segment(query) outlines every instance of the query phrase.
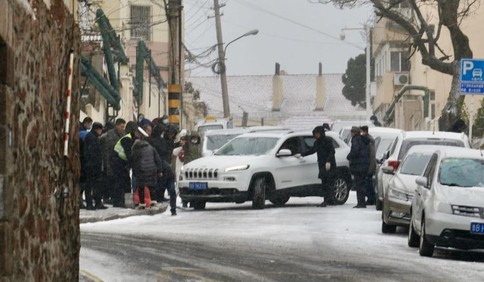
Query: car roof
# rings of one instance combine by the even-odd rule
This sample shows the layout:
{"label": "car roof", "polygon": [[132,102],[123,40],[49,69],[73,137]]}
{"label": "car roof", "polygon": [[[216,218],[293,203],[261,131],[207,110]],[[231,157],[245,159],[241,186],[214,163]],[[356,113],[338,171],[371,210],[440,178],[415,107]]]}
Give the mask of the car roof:
{"label": "car roof", "polygon": [[409,139],[409,138],[413,139],[426,138],[444,138],[449,139],[464,140],[466,135],[463,133],[459,133],[440,131],[405,131],[404,134],[404,139]]}
{"label": "car roof", "polygon": [[[427,153],[432,154],[436,152],[437,150],[442,149],[448,148],[450,146],[445,146],[433,145],[426,144],[422,145],[417,145],[413,146],[408,150],[407,155],[408,155],[412,153]],[[451,148],[455,148],[457,147],[453,147]]]}
{"label": "car roof", "polygon": [[475,149],[456,147],[448,147],[440,146],[442,147],[437,150],[441,156],[441,158],[468,158],[483,159],[484,161],[484,151],[479,150]]}
{"label": "car roof", "polygon": [[248,130],[247,128],[231,128],[229,129],[219,129],[207,130],[204,134],[206,135],[204,136],[217,135],[224,135],[241,134],[249,131]]}
{"label": "car roof", "polygon": [[[247,132],[239,136],[240,137],[274,137],[279,138],[285,136],[290,136],[311,135],[312,137],[312,130],[308,129],[291,129],[287,130],[279,130],[265,131]],[[333,139],[337,139],[339,138],[337,133],[331,131],[327,131],[324,133],[328,136],[332,137]]]}
{"label": "car roof", "polygon": [[369,133],[370,135],[376,133],[383,133],[398,134],[404,132],[404,130],[400,129],[385,127],[373,127],[369,129]]}

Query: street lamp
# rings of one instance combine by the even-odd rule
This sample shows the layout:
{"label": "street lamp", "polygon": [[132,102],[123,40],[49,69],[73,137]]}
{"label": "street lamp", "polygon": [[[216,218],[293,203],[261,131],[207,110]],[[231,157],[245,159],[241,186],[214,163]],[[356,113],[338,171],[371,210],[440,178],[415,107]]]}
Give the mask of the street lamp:
{"label": "street lamp", "polygon": [[[228,46],[232,43],[244,37],[258,34],[259,31],[256,28],[236,38],[228,43],[223,48],[223,44],[218,44],[218,53],[219,57],[218,62],[213,66],[218,65],[218,72],[220,75],[221,80],[222,96],[223,103],[224,117],[226,118],[230,117],[230,112],[228,92],[226,72],[225,59],[225,54]],[[221,34],[219,34],[220,39],[219,42],[222,42],[221,38]]]}
{"label": "street lamp", "polygon": [[371,52],[370,48],[371,44],[370,27],[367,23],[366,25],[365,23],[364,28],[344,28],[341,30],[340,37],[341,40],[345,40],[345,35],[344,31],[347,30],[365,30],[366,35],[367,39],[366,52],[366,85],[365,89],[366,103],[366,114],[368,121],[372,115],[373,112],[371,104],[370,90],[371,76],[370,78],[371,64]]}

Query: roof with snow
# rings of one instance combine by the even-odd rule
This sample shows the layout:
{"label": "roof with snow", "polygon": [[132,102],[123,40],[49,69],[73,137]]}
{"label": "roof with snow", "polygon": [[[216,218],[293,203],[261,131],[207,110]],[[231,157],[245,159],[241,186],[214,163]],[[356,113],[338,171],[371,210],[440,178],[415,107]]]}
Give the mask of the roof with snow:
{"label": "roof with snow", "polygon": [[[231,115],[240,119],[244,110],[249,113],[250,119],[258,119],[275,120],[284,125],[310,124],[321,123],[336,119],[349,119],[364,116],[365,112],[357,109],[342,95],[343,84],[341,80],[342,74],[323,74],[325,81],[325,101],[323,110],[316,110],[316,83],[318,75],[314,74],[286,75],[280,75],[282,83],[283,100],[280,111],[272,111],[273,88],[272,87],[273,75],[228,76],[227,80]],[[223,116],[223,105],[222,101],[220,77],[216,76],[206,76],[204,77],[192,77],[186,80],[192,83],[194,88],[200,90],[200,100],[206,102],[210,115]]]}

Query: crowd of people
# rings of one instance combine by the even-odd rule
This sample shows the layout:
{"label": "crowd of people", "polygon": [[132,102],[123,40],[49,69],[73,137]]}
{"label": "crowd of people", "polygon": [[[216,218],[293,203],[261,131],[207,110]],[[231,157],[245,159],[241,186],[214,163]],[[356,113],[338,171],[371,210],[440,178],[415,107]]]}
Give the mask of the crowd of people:
{"label": "crowd of people", "polygon": [[[350,166],[350,170],[353,176],[355,189],[357,194],[357,205],[353,208],[366,208],[366,205],[375,205],[375,193],[373,183],[373,176],[376,171],[376,152],[374,138],[369,134],[367,125],[361,127],[352,127],[351,132],[351,148],[350,152],[347,156]],[[318,176],[322,183],[324,201],[318,206],[323,207],[334,204],[333,178],[336,172],[335,149],[331,139],[325,136],[325,131],[330,129],[328,125],[318,126],[313,129],[313,135],[316,140],[314,146],[307,151],[301,154],[303,157],[312,154],[317,153],[319,172]]]}
{"label": "crowd of people", "polygon": [[[171,215],[176,215],[176,179],[182,165],[201,157],[201,150],[200,137],[195,133],[191,135],[187,130],[179,131],[177,127],[168,123],[168,117],[164,116],[151,121],[140,115],[137,122],[131,121],[127,122],[119,117],[114,124],[108,123],[104,125],[87,117],[81,122],[79,135],[80,147],[81,175],[80,179],[81,197],[81,207],[90,210],[99,210],[108,208],[104,204],[111,204],[115,207],[128,209],[126,196],[132,198],[136,208],[142,209],[147,208],[169,199]],[[167,191],[170,199],[164,197]]]}

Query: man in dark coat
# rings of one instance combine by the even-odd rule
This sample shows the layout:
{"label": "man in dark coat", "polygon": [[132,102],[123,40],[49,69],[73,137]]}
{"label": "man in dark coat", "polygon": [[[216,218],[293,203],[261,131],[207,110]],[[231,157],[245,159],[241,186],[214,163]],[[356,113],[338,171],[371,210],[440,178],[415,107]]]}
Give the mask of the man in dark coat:
{"label": "man in dark coat", "polygon": [[[167,160],[171,160],[171,155],[169,155],[169,147],[168,142],[163,136],[166,126],[162,124],[159,124],[154,127],[152,135],[145,139],[157,152],[161,160],[168,162]],[[164,197],[166,187],[163,186],[161,179],[158,179],[157,183],[154,189],[153,198],[159,202],[167,200]]]}
{"label": "man in dark coat", "polygon": [[[85,193],[86,203],[86,207],[88,210],[105,209],[101,201],[101,191],[102,187],[101,183],[102,169],[102,162],[101,145],[99,137],[102,133],[103,125],[97,122],[92,125],[92,129],[86,136],[84,140],[83,151],[84,171],[86,179]],[[93,198],[95,202],[95,206],[93,206]]]}
{"label": "man in dark coat", "polygon": [[327,138],[325,135],[325,131],[323,126],[318,126],[314,128],[312,133],[316,140],[312,148],[307,151],[302,153],[301,156],[306,156],[312,154],[317,153],[319,173],[318,177],[322,180],[322,194],[325,200],[318,206],[325,207],[329,204],[333,204],[334,200],[333,198],[334,196],[332,176],[336,169],[335,155],[335,151],[334,146],[331,139]]}
{"label": "man in dark coat", "polygon": [[367,198],[366,205],[375,205],[375,191],[373,181],[373,176],[376,171],[376,152],[375,141],[373,137],[369,134],[369,130],[368,126],[361,126],[361,135],[367,137],[369,142],[369,151],[370,149],[369,158],[370,156],[369,163],[369,167],[367,175],[365,180],[366,188],[366,192]]}
{"label": "man in dark coat", "polygon": [[104,173],[105,195],[104,199],[107,200],[111,199],[113,197],[114,189],[115,177],[111,165],[110,160],[114,152],[114,148],[119,139],[123,137],[126,124],[125,120],[119,117],[115,122],[114,128],[109,130],[101,136],[100,141],[101,141]]}
{"label": "man in dark coat", "polygon": [[365,200],[366,192],[365,179],[367,175],[370,163],[370,153],[369,144],[370,142],[368,137],[360,135],[360,127],[353,127],[351,130],[352,139],[351,142],[351,150],[346,159],[350,162],[350,170],[354,177],[355,188],[357,193],[357,205],[353,208],[366,208],[366,204]]}

